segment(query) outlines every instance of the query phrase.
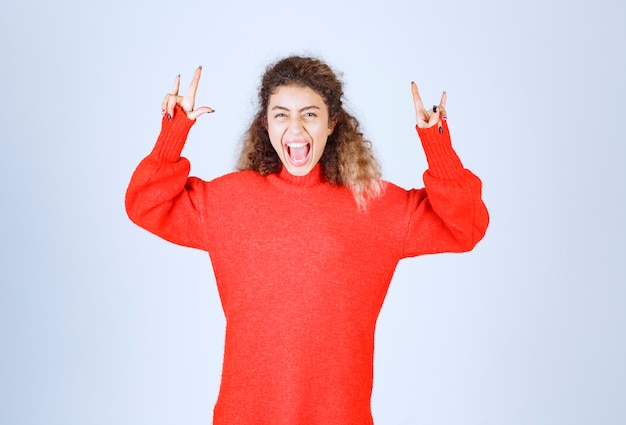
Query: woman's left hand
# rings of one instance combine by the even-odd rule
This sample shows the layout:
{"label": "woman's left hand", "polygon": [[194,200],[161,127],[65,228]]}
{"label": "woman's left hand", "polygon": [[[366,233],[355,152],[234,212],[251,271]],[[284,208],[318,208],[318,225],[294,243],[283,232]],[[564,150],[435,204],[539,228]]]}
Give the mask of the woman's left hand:
{"label": "woman's left hand", "polygon": [[416,114],[416,123],[419,128],[428,128],[437,125],[441,128],[441,121],[447,119],[445,107],[446,103],[446,91],[443,92],[439,105],[434,105],[432,109],[426,110],[421,99],[416,83],[412,81],[411,87]]}

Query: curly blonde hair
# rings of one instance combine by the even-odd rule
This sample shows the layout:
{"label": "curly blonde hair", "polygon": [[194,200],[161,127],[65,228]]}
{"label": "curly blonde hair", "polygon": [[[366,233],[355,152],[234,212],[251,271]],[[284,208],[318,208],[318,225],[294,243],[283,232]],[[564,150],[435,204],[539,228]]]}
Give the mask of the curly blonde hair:
{"label": "curly blonde hair", "polygon": [[254,170],[264,175],[280,172],[282,164],[279,157],[271,144],[266,125],[266,115],[270,97],[281,86],[309,87],[321,96],[329,110],[329,119],[336,122],[333,132],[329,137],[320,161],[323,173],[332,185],[343,185],[351,190],[359,207],[364,209],[368,200],[379,196],[383,188],[381,177],[380,165],[373,154],[371,142],[365,139],[360,129],[358,120],[342,108],[343,84],[328,65],[315,58],[308,57],[290,56],[268,66],[262,78],[258,95],[259,101],[258,110],[243,138],[242,148],[237,164],[237,170]]}

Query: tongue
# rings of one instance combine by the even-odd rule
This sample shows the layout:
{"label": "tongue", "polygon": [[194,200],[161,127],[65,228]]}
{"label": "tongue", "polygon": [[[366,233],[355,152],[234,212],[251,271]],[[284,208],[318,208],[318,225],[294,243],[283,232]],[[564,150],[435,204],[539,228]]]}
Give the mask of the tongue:
{"label": "tongue", "polygon": [[293,148],[295,147],[290,147],[289,152],[289,154],[292,160],[298,162],[303,162],[305,159],[308,153],[308,149],[309,149],[308,145],[306,145],[302,147]]}

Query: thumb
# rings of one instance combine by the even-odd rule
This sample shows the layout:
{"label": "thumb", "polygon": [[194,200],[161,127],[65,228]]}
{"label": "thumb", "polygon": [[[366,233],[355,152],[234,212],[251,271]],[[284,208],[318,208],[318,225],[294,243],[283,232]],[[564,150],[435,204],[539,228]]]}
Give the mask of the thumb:
{"label": "thumb", "polygon": [[437,112],[435,112],[431,113],[431,114],[428,121],[427,127],[431,127],[438,123],[440,118],[440,113],[441,115],[440,109],[437,109]]}
{"label": "thumb", "polygon": [[209,107],[203,106],[204,107],[200,107],[193,110],[188,113],[188,117],[190,120],[194,120],[198,118],[200,116],[207,113],[213,113],[214,111],[215,110]]}

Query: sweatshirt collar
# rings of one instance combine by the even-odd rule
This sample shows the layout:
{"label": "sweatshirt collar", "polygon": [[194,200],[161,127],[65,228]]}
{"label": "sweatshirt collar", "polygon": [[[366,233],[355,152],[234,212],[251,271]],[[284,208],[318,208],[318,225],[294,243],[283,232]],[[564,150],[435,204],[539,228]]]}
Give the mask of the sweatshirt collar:
{"label": "sweatshirt collar", "polygon": [[278,178],[282,181],[289,184],[294,186],[309,187],[315,186],[320,184],[324,182],[325,180],[320,163],[318,162],[312,170],[307,174],[303,176],[294,176],[283,166],[278,174]]}

